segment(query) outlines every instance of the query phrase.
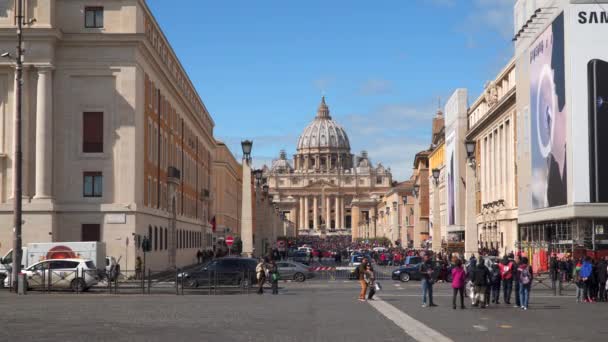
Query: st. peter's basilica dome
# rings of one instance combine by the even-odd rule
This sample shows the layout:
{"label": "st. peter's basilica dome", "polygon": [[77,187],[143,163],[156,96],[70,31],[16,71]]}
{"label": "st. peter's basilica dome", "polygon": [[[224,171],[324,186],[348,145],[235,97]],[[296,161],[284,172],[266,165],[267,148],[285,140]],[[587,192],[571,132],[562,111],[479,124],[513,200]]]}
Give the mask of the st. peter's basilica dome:
{"label": "st. peter's basilica dome", "polygon": [[298,141],[297,148],[298,152],[303,152],[310,149],[319,149],[340,150],[343,152],[350,152],[350,145],[348,137],[344,129],[331,118],[328,107],[325,102],[325,98],[323,97],[316,116],[314,120],[305,128]]}

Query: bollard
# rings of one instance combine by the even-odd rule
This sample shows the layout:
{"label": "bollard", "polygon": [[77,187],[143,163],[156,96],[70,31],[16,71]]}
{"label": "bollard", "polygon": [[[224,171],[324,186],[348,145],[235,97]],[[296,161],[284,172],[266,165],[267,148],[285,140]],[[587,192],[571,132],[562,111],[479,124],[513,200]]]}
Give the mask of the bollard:
{"label": "bollard", "polygon": [[25,274],[22,273],[17,275],[17,279],[18,283],[17,290],[18,295],[26,295],[27,293],[27,279]]}

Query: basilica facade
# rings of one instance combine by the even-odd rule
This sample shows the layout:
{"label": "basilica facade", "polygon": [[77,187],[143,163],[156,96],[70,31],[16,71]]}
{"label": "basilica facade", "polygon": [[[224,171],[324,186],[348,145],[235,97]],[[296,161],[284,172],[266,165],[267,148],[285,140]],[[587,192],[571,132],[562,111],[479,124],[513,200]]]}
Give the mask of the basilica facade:
{"label": "basilica facade", "polygon": [[359,227],[369,227],[377,215],[375,211],[376,205],[393,184],[390,168],[386,168],[381,164],[374,166],[365,150],[358,155],[352,154],[349,139],[344,129],[331,117],[329,109],[323,96],[315,118],[303,131],[297,142],[295,155],[289,161],[285,151],[281,151],[279,158],[272,163],[271,167],[264,166],[264,177],[267,181],[269,194],[286,218],[295,224],[300,235],[352,235],[354,239],[363,235]]}

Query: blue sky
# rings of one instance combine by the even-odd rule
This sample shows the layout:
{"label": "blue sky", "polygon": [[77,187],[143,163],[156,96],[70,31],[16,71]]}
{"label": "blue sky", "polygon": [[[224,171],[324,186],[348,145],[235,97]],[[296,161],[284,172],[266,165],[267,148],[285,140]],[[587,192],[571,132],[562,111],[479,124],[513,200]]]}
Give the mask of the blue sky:
{"label": "blue sky", "polygon": [[345,128],[349,136],[353,154],[367,149],[373,162],[391,167],[397,181],[410,177],[414,153],[429,146],[431,121],[437,109],[438,96],[445,100],[457,87],[468,88],[470,104],[482,92],[484,83],[494,77],[512,56],[512,0],[387,0],[383,1],[333,0],[283,1],[275,0],[178,0],[148,0],[149,5],[215,121],[215,136],[229,145],[235,155],[240,159],[240,141],[246,137],[254,140],[253,158],[256,164],[269,163],[284,148],[290,155],[294,153],[297,138],[305,126],[313,119],[322,94],[326,96],[333,118]]}

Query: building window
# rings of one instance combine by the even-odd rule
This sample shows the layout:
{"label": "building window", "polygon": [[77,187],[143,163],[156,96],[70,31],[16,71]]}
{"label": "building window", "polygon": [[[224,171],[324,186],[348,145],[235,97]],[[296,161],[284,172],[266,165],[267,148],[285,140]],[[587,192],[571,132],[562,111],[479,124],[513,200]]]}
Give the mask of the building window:
{"label": "building window", "polygon": [[376,184],[382,184],[383,180],[383,177],[381,176],[377,176],[376,180]]}
{"label": "building window", "polygon": [[164,249],[167,250],[168,248],[168,239],[167,228],[164,228]]}
{"label": "building window", "polygon": [[103,153],[103,112],[83,112],[83,153]]}
{"label": "building window", "polygon": [[103,28],[103,7],[86,7],[85,10],[85,27],[88,28]]}
{"label": "building window", "polygon": [[158,227],[154,227],[154,249],[155,251],[158,250]]}
{"label": "building window", "polygon": [[103,177],[101,172],[84,172],[83,177],[83,197],[102,197],[103,181]]}
{"label": "building window", "polygon": [[81,241],[87,241],[85,242],[94,241],[101,241],[100,226],[100,224],[82,224],[81,227]]}
{"label": "building window", "polygon": [[159,250],[163,250],[163,229],[161,226],[159,229]]}

